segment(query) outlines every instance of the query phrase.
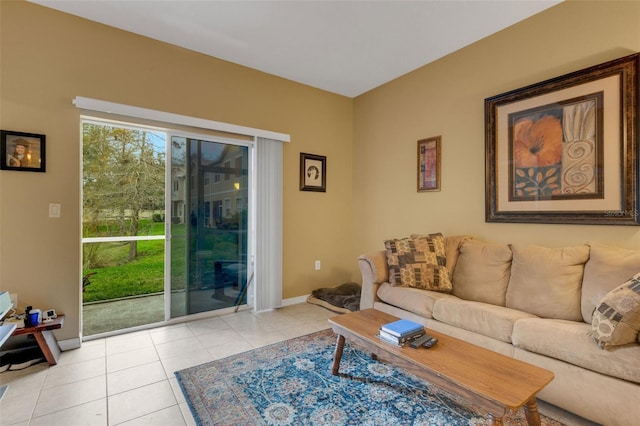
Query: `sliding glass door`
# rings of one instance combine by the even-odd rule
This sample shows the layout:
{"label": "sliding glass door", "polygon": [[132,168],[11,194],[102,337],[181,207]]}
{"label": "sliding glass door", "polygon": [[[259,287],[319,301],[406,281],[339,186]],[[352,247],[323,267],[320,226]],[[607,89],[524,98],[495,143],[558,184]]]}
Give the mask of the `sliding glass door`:
{"label": "sliding glass door", "polygon": [[237,142],[222,139],[206,140],[173,134],[170,140],[170,169],[169,186],[170,200],[166,210],[172,215],[168,223],[170,268],[168,280],[170,291],[170,318],[235,306],[246,303],[248,272],[250,268],[250,236],[248,219],[250,208],[250,147]]}
{"label": "sliding glass door", "polygon": [[82,118],[82,236],[83,274],[82,287],[83,309],[83,336],[87,337],[160,322],[165,319],[164,305],[165,249],[165,193],[166,133],[161,129],[105,120]]}
{"label": "sliding glass door", "polygon": [[251,156],[253,140],[195,137],[175,134],[167,130],[134,124],[82,117],[83,152],[82,169],[83,336],[88,337],[163,322],[171,318],[247,304],[248,271],[252,269],[253,239],[249,224],[251,201]]}

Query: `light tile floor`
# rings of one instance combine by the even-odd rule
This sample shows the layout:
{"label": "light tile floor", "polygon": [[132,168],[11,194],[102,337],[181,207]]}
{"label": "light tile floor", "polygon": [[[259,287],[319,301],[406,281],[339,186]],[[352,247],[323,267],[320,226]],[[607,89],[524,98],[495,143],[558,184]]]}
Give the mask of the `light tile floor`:
{"label": "light tile floor", "polygon": [[8,371],[0,374],[0,384],[8,384],[9,388],[0,402],[0,426],[89,426],[134,425],[175,426],[195,424],[173,372],[186,368],[280,341],[328,328],[327,319],[336,314],[321,307],[305,303],[259,313],[245,311],[85,342],[80,349],[62,352],[58,365],[50,367],[41,363],[20,371]]}
{"label": "light tile floor", "polygon": [[[0,426],[108,426],[115,425],[190,426],[195,424],[173,372],[263,346],[328,328],[327,318],[337,314],[319,306],[303,303],[261,313],[244,311],[85,342],[81,348],[61,353],[58,365],[50,367],[44,362],[20,371],[8,371],[0,374],[0,385],[10,385],[0,402]],[[570,426],[595,426],[595,424],[539,400],[540,412]]]}

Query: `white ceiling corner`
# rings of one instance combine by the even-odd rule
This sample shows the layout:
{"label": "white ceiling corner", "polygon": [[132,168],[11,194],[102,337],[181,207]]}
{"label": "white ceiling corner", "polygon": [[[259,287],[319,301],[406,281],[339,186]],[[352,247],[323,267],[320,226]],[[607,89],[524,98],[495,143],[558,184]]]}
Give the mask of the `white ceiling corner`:
{"label": "white ceiling corner", "polygon": [[250,0],[28,0],[34,3],[155,39],[348,97],[354,97],[440,58],[557,4],[562,0],[429,0],[414,1],[394,0],[365,1],[300,0],[296,1]]}

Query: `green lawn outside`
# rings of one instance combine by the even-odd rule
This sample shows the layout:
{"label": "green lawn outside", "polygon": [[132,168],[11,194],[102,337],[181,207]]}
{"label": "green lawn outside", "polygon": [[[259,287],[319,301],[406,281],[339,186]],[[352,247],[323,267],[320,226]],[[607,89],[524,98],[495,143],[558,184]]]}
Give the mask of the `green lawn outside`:
{"label": "green lawn outside", "polygon": [[92,243],[104,245],[100,250],[107,257],[115,263],[108,266],[85,270],[83,274],[96,273],[90,277],[91,284],[86,287],[83,296],[83,302],[92,302],[160,292],[164,291],[164,240],[154,240],[150,241],[138,241],[138,258],[130,262],[126,261],[129,250],[129,243]]}
{"label": "green lawn outside", "polygon": [[[149,241],[138,241],[138,257],[132,261],[128,261],[130,242],[84,243],[83,250],[85,265],[89,264],[88,259],[93,267],[84,270],[82,274],[96,273],[90,277],[91,284],[86,287],[82,297],[85,303],[156,293],[164,291],[164,269],[165,259],[164,240],[151,240]],[[210,229],[205,229],[200,244],[200,248],[205,247],[211,249],[215,248],[215,258],[219,260],[237,259],[238,241],[241,238],[237,231]],[[189,225],[172,225],[172,271],[171,284],[172,290],[185,289],[187,280],[186,271],[185,233]],[[152,233],[146,235],[163,235],[165,224],[148,221],[144,224]],[[210,258],[204,268],[209,271],[213,271],[213,262]],[[196,271],[196,255],[191,257],[191,270]],[[197,252],[196,242],[192,241],[191,253]],[[104,227],[100,233],[109,232],[109,227]],[[194,274],[192,280],[196,279]]]}

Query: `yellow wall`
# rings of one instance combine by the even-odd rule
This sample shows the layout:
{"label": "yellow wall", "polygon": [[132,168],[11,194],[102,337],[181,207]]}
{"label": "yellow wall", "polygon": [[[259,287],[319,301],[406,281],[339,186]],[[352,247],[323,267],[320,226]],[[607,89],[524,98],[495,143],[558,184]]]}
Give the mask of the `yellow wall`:
{"label": "yellow wall", "polygon": [[[384,239],[403,237],[416,232],[442,232],[446,235],[463,233],[497,241],[557,246],[593,242],[599,242],[634,248],[640,248],[640,227],[615,226],[485,223],[484,99],[573,71],[640,51],[640,1],[612,1],[592,2],[572,1],[563,3],[356,98],[354,108],[354,213],[358,220],[355,235],[355,254],[382,248]],[[416,193],[416,140],[442,135],[442,192]]]}
{"label": "yellow wall", "polygon": [[[356,279],[357,273],[353,259],[351,217],[352,205],[352,100],[236,65],[28,3],[3,0],[0,4],[0,129],[47,134],[47,173],[0,171],[0,289],[18,293],[20,305],[55,309],[67,315],[65,326],[57,335],[62,339],[78,338],[80,317],[80,170],[79,111],[72,104],[73,97],[82,96],[290,134],[292,141],[284,147],[284,255],[283,297],[288,298],[309,294],[312,289]],[[327,193],[299,192],[299,152],[327,155]],[[62,218],[48,219],[49,202],[62,203]],[[322,271],[314,271],[315,259],[322,260]]]}
{"label": "yellow wall", "polygon": [[[628,247],[640,247],[640,227],[484,223],[484,98],[499,94],[640,50],[640,1],[566,2],[352,100],[21,1],[0,3],[0,128],[47,134],[47,174],[0,171],[0,289],[19,293],[20,303],[55,308],[69,317],[58,337],[66,340],[78,336],[80,307],[80,173],[79,112],[70,102],[77,95],[291,134],[292,141],[284,151],[284,298],[306,295],[314,288],[359,279],[355,260],[358,253],[381,249],[384,239],[420,232],[466,233],[499,241],[543,244],[553,246],[596,241]],[[416,140],[442,134],[442,191],[431,193],[416,193]],[[300,151],[328,156],[328,193],[298,192],[298,161]],[[47,218],[48,202],[62,203],[62,218]],[[322,271],[312,270],[315,259],[322,259]]]}

